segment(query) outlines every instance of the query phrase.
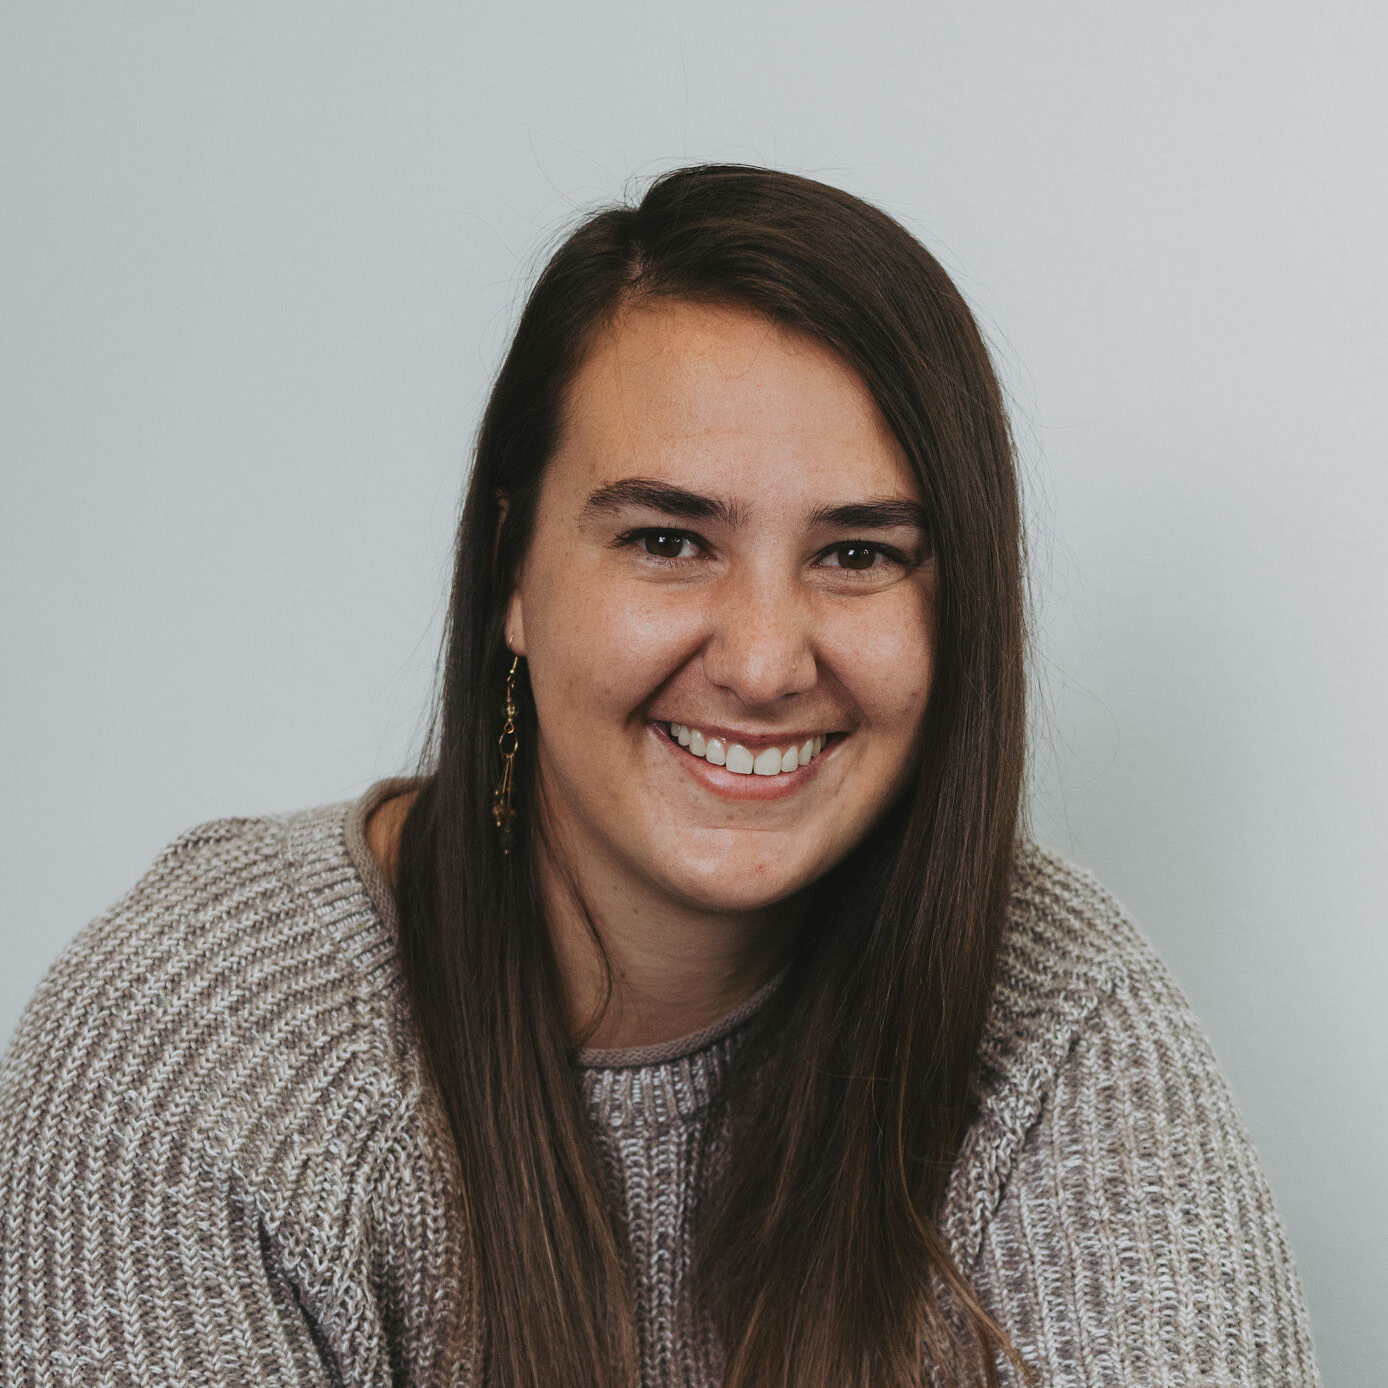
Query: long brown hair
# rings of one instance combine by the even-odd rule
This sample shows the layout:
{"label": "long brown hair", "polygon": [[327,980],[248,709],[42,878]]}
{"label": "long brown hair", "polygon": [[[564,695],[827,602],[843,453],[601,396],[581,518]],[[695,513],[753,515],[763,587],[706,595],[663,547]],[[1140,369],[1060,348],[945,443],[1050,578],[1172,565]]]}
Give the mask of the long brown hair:
{"label": "long brown hair", "polygon": [[592,214],[559,247],[532,290],[485,411],[459,531],[440,700],[422,787],[402,830],[398,891],[404,963],[419,1029],[456,1142],[491,1381],[501,1385],[635,1385],[639,1380],[632,1286],[623,1226],[580,1105],[559,975],[539,893],[535,856],[533,703],[522,696],[516,847],[503,857],[490,813],[505,670],[503,612],[528,544],[542,475],[557,442],[563,393],[593,336],[626,303],[671,298],[741,305],[829,346],[863,378],[904,451],[928,511],[939,576],[935,665],[917,780],[871,835],[817,885],[814,912],[784,978],[738,1054],[721,1096],[732,1152],[701,1208],[689,1295],[720,1338],[728,1388],[996,1382],[996,1359],[1011,1350],[952,1262],[937,1224],[948,1175],[970,1120],[969,1087],[1006,910],[1024,761],[1024,635],[1020,521],[1011,443],[998,385],[974,319],[940,265],[899,223],[850,194],[801,176],[745,166],[698,166],[661,175],[638,203]]}

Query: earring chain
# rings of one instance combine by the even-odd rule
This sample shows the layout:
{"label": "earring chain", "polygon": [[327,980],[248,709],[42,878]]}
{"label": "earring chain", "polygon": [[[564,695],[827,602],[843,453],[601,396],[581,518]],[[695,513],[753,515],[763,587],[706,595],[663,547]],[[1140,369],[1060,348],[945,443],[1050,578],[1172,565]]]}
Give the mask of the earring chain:
{"label": "earring chain", "polygon": [[518,734],[516,726],[517,708],[515,700],[515,679],[520,656],[514,656],[507,675],[505,690],[505,718],[498,742],[502,760],[501,778],[494,791],[492,814],[499,832],[503,855],[509,855],[512,839],[512,828],[516,816],[512,801],[514,782],[514,761],[518,746]]}

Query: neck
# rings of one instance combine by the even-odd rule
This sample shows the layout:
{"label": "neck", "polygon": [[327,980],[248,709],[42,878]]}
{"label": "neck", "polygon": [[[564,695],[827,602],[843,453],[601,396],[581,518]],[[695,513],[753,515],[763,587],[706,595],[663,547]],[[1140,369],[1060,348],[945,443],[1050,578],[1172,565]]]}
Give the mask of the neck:
{"label": "neck", "polygon": [[[755,913],[719,913],[664,904],[658,914],[615,881],[581,880],[571,885],[549,848],[542,842],[539,851],[541,887],[564,988],[570,1033],[583,1047],[617,1049],[658,1044],[695,1033],[726,1016],[765,984],[781,964],[800,911],[787,905]],[[575,887],[586,902],[601,941],[599,945],[576,897]],[[611,972],[611,994],[608,998],[604,953]]]}
{"label": "neck", "polygon": [[[615,874],[592,874],[578,885],[602,938],[600,949],[572,889],[542,838],[539,848],[541,887],[565,993],[568,1029],[578,1043],[595,1048],[616,1049],[658,1044],[698,1032],[734,1010],[770,979],[784,959],[788,942],[803,916],[803,906],[788,902],[763,912],[723,913],[667,907],[656,913]],[[411,791],[382,802],[365,825],[368,844],[391,888],[395,887],[400,829],[417,792]],[[608,998],[604,953],[611,968],[612,989]]]}

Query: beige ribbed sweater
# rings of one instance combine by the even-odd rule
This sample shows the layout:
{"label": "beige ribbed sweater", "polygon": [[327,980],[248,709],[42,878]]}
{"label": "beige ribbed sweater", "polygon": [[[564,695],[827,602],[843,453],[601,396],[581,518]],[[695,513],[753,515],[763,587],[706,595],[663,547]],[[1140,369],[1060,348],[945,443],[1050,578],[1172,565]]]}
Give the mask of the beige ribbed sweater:
{"label": "beige ribbed sweater", "polygon": [[[359,801],[280,816],[216,820],[173,841],[129,894],[77,937],[37,992],[0,1071],[0,1384],[13,1385],[477,1384],[477,1335],[448,1138],[409,1025],[389,895],[362,838],[366,813],[401,782],[380,782]],[[1304,1306],[1281,1224],[1256,1158],[1206,1041],[1164,968],[1112,900],[1085,874],[1030,845],[1020,848],[1013,907],[976,1084],[981,1107],[954,1169],[942,1224],[956,1260],[1046,1385],[1262,1385],[1295,1388],[1317,1382]],[[688,1256],[688,1193],[696,1187],[700,1116],[737,1043],[749,1006],[705,1034],[654,1051],[582,1054],[578,1079],[631,1233],[646,1385],[715,1384],[717,1351],[677,1333],[672,1303]]]}

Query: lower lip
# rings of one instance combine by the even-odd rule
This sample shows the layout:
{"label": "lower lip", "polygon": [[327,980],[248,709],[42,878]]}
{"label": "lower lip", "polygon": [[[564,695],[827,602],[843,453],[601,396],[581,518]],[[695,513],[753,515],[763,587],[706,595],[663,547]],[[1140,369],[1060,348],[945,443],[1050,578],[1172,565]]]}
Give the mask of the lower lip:
{"label": "lower lip", "polygon": [[809,784],[818,773],[822,759],[837,746],[839,739],[829,744],[806,765],[795,770],[768,776],[731,772],[689,752],[671,737],[665,724],[650,724],[652,733],[694,780],[705,788],[725,799],[763,802],[783,799]]}

